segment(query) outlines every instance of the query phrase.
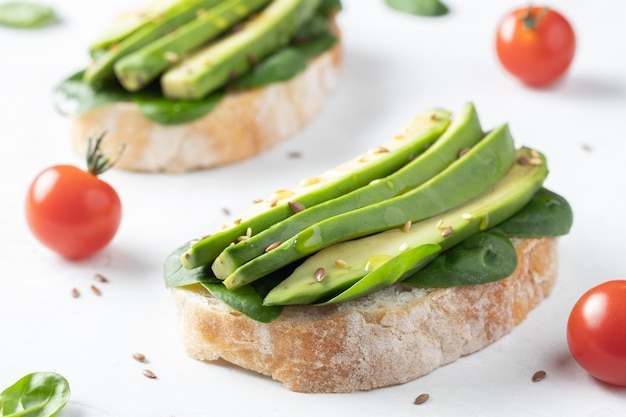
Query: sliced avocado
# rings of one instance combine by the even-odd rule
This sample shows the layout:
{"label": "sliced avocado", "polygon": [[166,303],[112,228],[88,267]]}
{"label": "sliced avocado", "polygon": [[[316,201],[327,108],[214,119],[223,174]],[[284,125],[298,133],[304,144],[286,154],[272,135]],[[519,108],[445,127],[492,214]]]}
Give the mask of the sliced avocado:
{"label": "sliced avocado", "polygon": [[474,107],[470,102],[454,118],[448,129],[444,133],[428,150],[403,167],[384,178],[380,179],[347,194],[306,209],[234,245],[226,248],[218,257],[212,267],[217,277],[226,278],[240,266],[254,258],[263,254],[267,248],[275,242],[285,241],[305,228],[334,216],[354,210],[398,196],[420,185],[450,165],[465,150],[476,144],[484,135]]}
{"label": "sliced avocado", "polygon": [[85,81],[92,85],[99,85],[114,77],[113,64],[122,57],[137,50],[153,41],[158,39],[195,18],[197,14],[216,5],[221,0],[195,0],[193,1],[182,1],[177,3],[123,39],[118,43],[111,45],[104,54],[97,56],[85,72],[84,77]]}
{"label": "sliced avocado", "polygon": [[199,14],[197,18],[168,34],[117,61],[114,66],[114,70],[120,83],[130,91],[139,90],[167,69],[184,59],[186,54],[201,45],[211,40],[262,7],[268,4],[271,0],[225,0],[213,8]]}
{"label": "sliced avocado", "polygon": [[[524,207],[541,187],[548,173],[545,157],[532,150],[525,148],[518,150],[516,157],[517,162],[532,154],[542,162],[533,164],[514,163],[503,178],[488,190],[476,198],[451,210],[415,224],[408,230],[392,230],[363,238],[333,245],[324,249],[305,260],[289,277],[271,290],[264,300],[264,305],[303,304],[328,304],[352,299],[381,289],[413,275],[438,252],[437,247],[444,251],[476,233],[495,226],[507,219]],[[320,282],[316,277],[316,271],[324,270],[324,277]]]}
{"label": "sliced avocado", "polygon": [[254,63],[281,47],[287,45],[290,39],[306,21],[313,16],[322,0],[275,0],[256,16],[246,23],[242,30],[225,37],[194,54],[163,74],[161,78],[161,86],[165,97],[176,99],[194,99],[201,98],[223,85],[228,81],[249,70]]}
{"label": "sliced avocado", "polygon": [[240,236],[246,236],[249,228],[253,234],[259,230],[263,230],[295,213],[289,203],[295,201],[307,208],[354,190],[397,170],[423,152],[442,135],[450,123],[451,113],[443,110],[431,110],[418,115],[405,127],[404,131],[385,144],[318,176],[305,178],[298,186],[291,189],[277,191],[266,199],[258,202],[224,229],[193,244],[181,257],[182,264],[187,270],[212,263],[223,249],[237,241]]}
{"label": "sliced avocado", "polygon": [[258,279],[274,270],[311,254],[335,243],[376,233],[416,222],[450,209],[475,197],[497,182],[508,170],[515,156],[514,142],[506,124],[491,132],[475,146],[443,171],[421,185],[399,196],[346,213],[332,217],[308,227],[275,247],[238,268],[223,281],[228,288],[236,288]]}
{"label": "sliced avocado", "polygon": [[111,47],[148,24],[159,16],[178,4],[185,0],[153,0],[144,6],[119,15],[107,26],[100,36],[89,48],[90,54],[93,58],[97,58],[106,52]]}

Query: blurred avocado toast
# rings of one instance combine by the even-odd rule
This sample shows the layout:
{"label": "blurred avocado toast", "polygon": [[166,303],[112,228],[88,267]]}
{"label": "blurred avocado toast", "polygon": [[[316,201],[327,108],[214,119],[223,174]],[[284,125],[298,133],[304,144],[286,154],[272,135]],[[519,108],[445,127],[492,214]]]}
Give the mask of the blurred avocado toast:
{"label": "blurred avocado toast", "polygon": [[549,294],[557,279],[557,237],[568,233],[574,219],[567,200],[543,186],[549,170],[544,154],[526,147],[517,148],[506,123],[485,133],[471,102],[457,113],[436,109],[419,114],[393,139],[333,169],[302,180],[295,188],[280,190],[258,202],[220,230],[175,249],[165,262],[164,277],[176,304],[182,342],[190,357],[208,361],[220,358],[279,380],[289,389],[302,392],[351,392],[398,384],[413,380],[464,355],[477,351],[511,331]]}
{"label": "blurred avocado toast", "polygon": [[54,103],[59,113],[73,117],[73,145],[77,152],[84,154],[88,138],[107,132],[102,147],[117,152],[124,143],[125,151],[116,166],[121,169],[154,172],[183,172],[212,167],[252,157],[298,132],[319,113],[339,81],[342,59],[339,31],[335,18],[341,7],[340,0],[157,0],[140,9],[120,15],[89,48],[92,64],[62,82],[54,91]]}

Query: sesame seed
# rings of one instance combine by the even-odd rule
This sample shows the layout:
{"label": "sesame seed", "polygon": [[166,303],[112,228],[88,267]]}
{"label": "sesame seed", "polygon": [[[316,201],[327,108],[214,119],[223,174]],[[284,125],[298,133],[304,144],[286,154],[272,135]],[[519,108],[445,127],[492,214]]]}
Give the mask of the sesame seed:
{"label": "sesame seed", "polygon": [[278,241],[269,245],[265,250],[265,252],[268,252],[278,247],[278,246],[282,243]]}
{"label": "sesame seed", "polygon": [[101,274],[100,273],[96,273],[95,275],[95,279],[100,282],[105,283],[109,282],[107,278]]}
{"label": "sesame seed", "polygon": [[372,149],[367,153],[375,155],[383,153],[387,153],[390,151],[386,147],[380,146],[377,147]]}
{"label": "sesame seed", "polygon": [[179,61],[179,55],[174,52],[170,51],[166,51],[163,55],[164,59],[172,63],[175,63]]}
{"label": "sesame seed", "polygon": [[473,219],[473,215],[470,213],[463,213],[462,216],[463,219],[466,220],[471,220]]}
{"label": "sesame seed", "polygon": [[239,225],[242,221],[242,219],[240,218],[237,219],[233,221],[235,222],[232,222],[236,225]]}
{"label": "sesame seed", "polygon": [[539,166],[543,163],[542,162],[541,158],[537,158],[539,157],[535,158],[531,158],[529,161],[530,165],[535,166]]}
{"label": "sesame seed", "polygon": [[445,237],[449,236],[452,232],[453,230],[451,226],[449,226],[443,230],[441,234],[441,236]]}
{"label": "sesame seed", "polygon": [[531,149],[530,152],[531,157],[536,158],[540,156],[538,151],[534,149]]}
{"label": "sesame seed", "polygon": [[429,394],[425,393],[421,394],[415,398],[414,403],[415,405],[419,405],[423,404],[429,400]]}
{"label": "sesame seed", "polygon": [[437,222],[436,227],[437,229],[441,229],[442,228],[444,224],[444,220],[442,219]]}
{"label": "sesame seed", "polygon": [[341,268],[343,268],[347,267],[347,262],[341,259],[338,259],[334,261],[335,265]]}
{"label": "sesame seed", "polygon": [[250,237],[245,235],[242,235],[237,237],[237,241],[240,242],[245,241],[250,239]]}
{"label": "sesame seed", "polygon": [[547,375],[547,374],[545,371],[541,370],[536,372],[535,372],[532,377],[532,382],[538,382],[544,379]]}
{"label": "sesame seed", "polygon": [[403,243],[399,246],[398,250],[401,252],[405,251],[408,248],[408,244],[405,242]]}
{"label": "sesame seed", "polygon": [[315,271],[314,276],[317,281],[320,282],[324,279],[325,275],[325,269],[320,267]]}
{"label": "sesame seed", "polygon": [[298,202],[294,201],[289,201],[288,204],[290,209],[295,213],[301,212],[301,211],[305,210],[305,206],[302,204]]}
{"label": "sesame seed", "polygon": [[157,379],[156,374],[150,370],[146,369],[144,370],[143,371],[143,375],[147,377],[148,378],[153,379]]}
{"label": "sesame seed", "polygon": [[251,227],[248,227],[246,231],[246,237],[250,238],[252,235],[252,231]]}
{"label": "sesame seed", "polygon": [[71,292],[72,297],[74,298],[78,298],[80,295],[79,291],[75,288],[73,288]]}
{"label": "sesame seed", "polygon": [[91,288],[92,292],[96,295],[100,296],[101,294],[101,292],[96,286],[92,285]]}
{"label": "sesame seed", "polygon": [[278,201],[279,200],[274,200],[270,202],[270,207],[275,207],[277,205]]}
{"label": "sesame seed", "polygon": [[410,231],[412,224],[413,223],[409,220],[403,225],[402,229],[405,233],[406,232]]}
{"label": "sesame seed", "polygon": [[264,200],[260,198],[256,198],[258,199],[253,200],[253,203],[257,204],[263,202]]}
{"label": "sesame seed", "polygon": [[137,361],[142,363],[146,361],[146,358],[144,354],[137,352],[136,352],[132,354],[132,357]]}

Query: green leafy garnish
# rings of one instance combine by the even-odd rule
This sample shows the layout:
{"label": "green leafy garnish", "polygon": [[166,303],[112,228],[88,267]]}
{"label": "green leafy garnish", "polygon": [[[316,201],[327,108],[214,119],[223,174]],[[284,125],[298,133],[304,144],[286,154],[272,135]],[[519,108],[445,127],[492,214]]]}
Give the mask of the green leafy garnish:
{"label": "green leafy garnish", "polygon": [[499,229],[510,236],[525,237],[558,236],[565,235],[569,232],[573,222],[573,212],[567,200],[553,192],[543,188],[536,193],[528,204],[520,211],[500,225]]}
{"label": "green leafy garnish", "polygon": [[142,91],[132,94],[132,98],[139,110],[145,117],[162,125],[171,125],[187,123],[200,118],[208,113],[219,104],[224,95],[223,91],[219,91],[211,94],[199,100],[173,100],[165,98],[158,92]]}
{"label": "green leafy garnish", "polygon": [[448,7],[439,0],[385,0],[386,4],[390,7],[398,11],[421,16],[439,16],[447,14],[449,11]]}
{"label": "green leafy garnish", "polygon": [[36,3],[15,1],[17,2],[9,2],[0,4],[0,25],[18,28],[33,28],[40,27],[52,22],[55,17],[55,13],[52,8]]}
{"label": "green leafy garnish", "polygon": [[50,372],[34,372],[23,377],[15,383],[4,390],[0,395],[0,416],[10,417],[50,417],[56,415],[58,411],[64,407],[69,400],[70,396],[70,388],[67,380],[62,376],[56,373]]}
{"label": "green leafy garnish", "polygon": [[237,80],[234,85],[241,87],[248,88],[258,87],[272,83],[288,80],[294,77],[305,70],[307,65],[308,60],[306,55],[294,48],[284,48],[263,61],[252,69],[249,73]]}
{"label": "green leafy garnish", "polygon": [[449,250],[441,254],[417,273],[403,281],[406,284],[423,287],[450,287],[482,284],[502,279],[511,275],[517,266],[517,257],[515,249],[507,235],[495,229],[474,235],[463,241]]}
{"label": "green leafy garnish", "polygon": [[107,88],[97,89],[86,83],[83,79],[84,71],[79,71],[65,80],[54,89],[53,94],[53,103],[57,112],[65,116],[71,116],[80,115],[103,105],[124,101],[132,101],[132,95],[118,86],[112,86]]}

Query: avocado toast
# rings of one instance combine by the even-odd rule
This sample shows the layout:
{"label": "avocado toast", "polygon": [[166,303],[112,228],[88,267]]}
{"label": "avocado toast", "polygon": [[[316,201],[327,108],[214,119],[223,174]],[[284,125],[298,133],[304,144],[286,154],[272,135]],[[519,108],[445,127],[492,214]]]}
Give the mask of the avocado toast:
{"label": "avocado toast", "polygon": [[76,152],[83,153],[88,137],[107,131],[103,147],[118,152],[123,142],[127,148],[116,166],[125,170],[181,172],[217,166],[254,156],[296,133],[322,110],[327,98],[339,81],[341,65],[341,41],[335,17],[342,4],[337,0],[162,0],[153,2],[143,9],[127,13],[112,23],[89,49],[92,64],[62,82],[55,90],[54,101],[58,111],[73,118],[73,139]]}
{"label": "avocado toast", "polygon": [[[176,301],[183,344],[192,357],[203,360],[223,359],[282,381],[291,390],[306,392],[347,392],[377,388],[409,381],[489,344],[513,329],[550,291],[556,280],[557,266],[556,237],[568,233],[574,217],[566,200],[543,186],[548,173],[547,159],[538,150],[516,146],[506,123],[484,133],[471,103],[455,115],[439,110],[420,114],[422,132],[408,136],[416,121],[392,141],[328,172],[307,187],[282,190],[281,197],[261,201],[221,231],[181,246],[166,259],[165,280]],[[341,183],[348,178],[362,179],[355,189],[334,196],[324,191],[326,183]],[[391,160],[401,160],[402,150],[411,148],[410,141],[420,149],[402,165],[392,168]],[[248,243],[269,232],[273,236],[256,248]],[[373,180],[365,174],[370,166],[378,172]],[[438,168],[433,155],[446,156]],[[416,172],[429,172],[422,178],[411,180]],[[381,193],[379,183],[393,191]],[[324,215],[305,215],[310,210]]]}

